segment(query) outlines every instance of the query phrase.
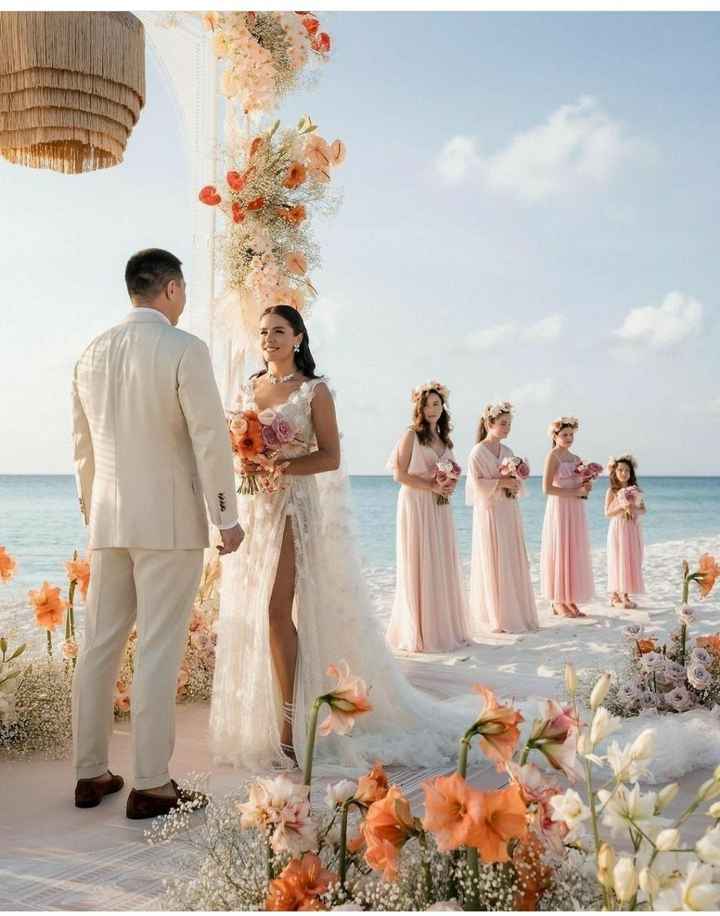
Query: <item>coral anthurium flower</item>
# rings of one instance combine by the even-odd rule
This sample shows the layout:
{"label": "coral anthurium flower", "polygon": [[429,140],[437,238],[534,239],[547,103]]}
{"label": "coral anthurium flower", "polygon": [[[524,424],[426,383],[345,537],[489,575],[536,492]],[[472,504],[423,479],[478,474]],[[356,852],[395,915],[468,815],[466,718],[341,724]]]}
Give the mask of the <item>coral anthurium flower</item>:
{"label": "coral anthurium flower", "polygon": [[508,842],[513,839],[524,840],[527,836],[527,812],[520,787],[514,783],[504,788],[489,792],[482,792],[482,819],[478,829],[473,831],[469,844],[477,849],[482,860],[487,864],[509,861]]}
{"label": "coral anthurium flower", "polygon": [[249,157],[251,158],[261,151],[264,146],[266,142],[265,138],[261,136],[256,136],[252,141],[249,148]]}
{"label": "coral anthurium flower", "polygon": [[246,184],[246,176],[234,170],[227,171],[226,178],[227,183],[231,189],[238,192],[243,190]]}
{"label": "coral anthurium flower", "polygon": [[247,205],[247,210],[252,211],[256,211],[261,209],[265,206],[265,201],[264,197],[260,196],[250,201]]}
{"label": "coral anthurium flower", "polygon": [[324,868],[319,857],[313,853],[305,853],[301,859],[293,859],[275,880],[270,882],[265,909],[271,911],[325,910],[319,898],[329,890],[331,884],[339,882],[338,875]]}
{"label": "coral anthurium flower", "polygon": [[519,725],[523,720],[521,713],[511,707],[499,705],[493,691],[481,685],[474,685],[472,689],[483,698],[484,706],[473,727],[474,732],[480,737],[480,746],[487,757],[496,764],[497,770],[502,770],[507,762],[511,759],[520,735]]}
{"label": "coral anthurium flower", "polygon": [[246,215],[240,203],[234,202],[231,208],[232,219],[235,224],[242,223],[245,219]]}
{"label": "coral anthurium flower", "polygon": [[0,546],[0,581],[7,583],[12,579],[16,568],[16,561],[6,550],[4,546]]}
{"label": "coral anthurium flower", "polygon": [[200,201],[205,204],[211,206],[217,205],[221,202],[222,198],[217,192],[217,188],[211,184],[202,188],[198,196]]}
{"label": "coral anthurium flower", "polygon": [[481,822],[482,814],[483,795],[479,790],[473,787],[457,772],[449,776],[441,776],[425,782],[422,787],[425,794],[426,811],[422,826],[434,835],[439,849],[443,851],[452,850],[464,845],[472,845],[469,841]]}
{"label": "coral anthurium flower", "polygon": [[720,566],[712,556],[706,553],[700,557],[697,582],[703,599],[708,596],[712,590],[718,577],[720,577]]}
{"label": "coral anthurium flower", "polygon": [[30,590],[29,599],[35,610],[36,620],[38,626],[50,631],[64,622],[64,613],[67,606],[65,602],[60,596],[60,588],[51,586],[45,581],[39,590]]}
{"label": "coral anthurium flower", "polygon": [[346,148],[344,143],[341,140],[337,139],[330,145],[330,160],[333,166],[338,166],[342,164],[346,156]]}
{"label": "coral anthurium flower", "polygon": [[307,175],[305,166],[300,162],[293,162],[289,167],[284,181],[283,182],[283,186],[289,189],[295,189],[305,182]]}
{"label": "coral anthurium flower", "polygon": [[319,27],[319,20],[314,16],[310,14],[302,15],[302,23],[309,35],[315,35]]}
{"label": "coral anthurium flower", "polygon": [[347,662],[343,660],[338,666],[332,665],[328,667],[327,672],[328,676],[337,678],[337,686],[322,698],[330,707],[330,715],[319,725],[319,735],[326,736],[333,732],[343,735],[347,734],[352,730],[356,717],[372,710],[372,706],[369,702],[367,686],[361,678],[352,676]]}
{"label": "coral anthurium flower", "polygon": [[386,796],[389,789],[388,779],[383,767],[382,763],[376,761],[369,773],[359,778],[354,797],[365,805],[370,805]]}
{"label": "coral anthurium flower", "polygon": [[302,252],[296,251],[291,251],[286,258],[286,267],[288,271],[294,274],[301,275],[305,274],[307,270],[307,261]]}
{"label": "coral anthurium flower", "polygon": [[302,205],[297,205],[284,211],[284,219],[292,225],[298,225],[304,221],[306,217],[306,208]]}
{"label": "coral anthurium flower", "polygon": [[331,177],[328,166],[320,168],[312,166],[308,170],[308,179],[319,184],[326,184],[331,181]]}
{"label": "coral anthurium flower", "polygon": [[69,582],[76,581],[78,587],[83,598],[86,598],[89,586],[90,578],[90,565],[87,560],[79,559],[70,561],[65,564]]}

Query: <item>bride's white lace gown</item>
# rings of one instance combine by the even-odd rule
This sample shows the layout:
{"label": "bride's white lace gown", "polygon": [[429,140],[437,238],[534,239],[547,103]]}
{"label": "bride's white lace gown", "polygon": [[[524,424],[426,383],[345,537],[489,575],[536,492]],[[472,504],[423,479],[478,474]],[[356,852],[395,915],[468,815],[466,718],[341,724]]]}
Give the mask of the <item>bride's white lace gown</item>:
{"label": "bride's white lace gown", "polygon": [[[280,492],[239,497],[242,524],[247,536],[239,551],[223,559],[216,665],[210,723],[213,759],[252,771],[290,765],[280,746],[282,706],[270,652],[268,612],[287,515],[292,518],[295,548],[296,588],[293,615],[299,638],[292,737],[299,761],[304,760],[306,716],[314,699],[334,686],[326,674],[327,665],[346,659],[352,671],[367,681],[374,710],[358,719],[350,737],[317,738],[316,761],[351,769],[365,768],[379,758],[387,764],[434,766],[455,760],[458,736],[471,724],[478,703],[470,697],[442,702],[414,689],[403,677],[381,634],[363,578],[346,473],[341,471],[307,476],[288,476]],[[323,379],[308,380],[276,410],[299,431],[299,440],[283,448],[282,457],[298,457],[317,448],[311,417],[312,399]],[[256,409],[252,381],[242,387],[233,409]]]}

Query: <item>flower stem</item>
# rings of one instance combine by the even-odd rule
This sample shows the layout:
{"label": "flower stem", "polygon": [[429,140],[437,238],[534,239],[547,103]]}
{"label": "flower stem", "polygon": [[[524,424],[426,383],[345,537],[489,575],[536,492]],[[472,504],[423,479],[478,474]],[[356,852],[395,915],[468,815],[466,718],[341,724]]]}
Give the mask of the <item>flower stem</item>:
{"label": "flower stem", "polygon": [[[472,886],[468,909],[477,910],[479,906],[479,867],[477,850],[473,848],[466,848],[466,861],[471,874]],[[468,756],[472,739],[476,733],[474,724],[463,736],[460,740],[460,748],[457,771],[464,779],[466,779]]]}
{"label": "flower stem", "polygon": [[308,726],[303,779],[305,785],[309,787],[311,784],[314,750],[319,710],[326,701],[325,696],[321,696],[316,698],[311,709]]}
{"label": "flower stem", "polygon": [[460,746],[457,770],[458,774],[464,778],[466,777],[468,756],[472,739],[475,734],[475,725],[468,729],[459,742]]}
{"label": "flower stem", "polygon": [[354,799],[351,797],[342,804],[341,810],[340,833],[339,881],[341,889],[345,890],[345,884],[347,869],[347,826],[349,811]]}
{"label": "flower stem", "polygon": [[423,831],[418,833],[418,838],[422,853],[423,887],[423,903],[425,908],[429,905],[432,899],[432,877],[428,852],[427,834]]}
{"label": "flower stem", "polygon": [[[590,807],[592,827],[595,846],[596,868],[599,871],[599,854],[601,845],[595,801],[595,796],[593,790],[592,783],[591,766],[590,761],[584,758],[584,765],[586,777],[586,785]],[[607,889],[603,884],[603,893],[604,907],[606,910],[610,909],[610,903]]]}
{"label": "flower stem", "polygon": [[47,631],[47,645],[48,655],[51,660],[52,658],[52,643],[51,632],[49,628]]}

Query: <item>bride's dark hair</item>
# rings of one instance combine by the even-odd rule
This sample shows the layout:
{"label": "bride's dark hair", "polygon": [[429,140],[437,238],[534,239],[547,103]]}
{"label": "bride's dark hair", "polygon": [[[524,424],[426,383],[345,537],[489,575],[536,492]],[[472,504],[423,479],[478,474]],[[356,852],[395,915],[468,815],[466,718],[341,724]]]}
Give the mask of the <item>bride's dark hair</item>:
{"label": "bride's dark hair", "polygon": [[[309,346],[309,335],[305,324],[300,312],[290,305],[280,304],[266,308],[262,314],[261,319],[267,315],[272,314],[280,316],[290,324],[295,335],[302,335],[298,351],[294,355],[294,359],[297,369],[310,379],[319,378],[315,371],[316,365]],[[265,369],[256,373],[256,377],[267,373],[267,363]]]}

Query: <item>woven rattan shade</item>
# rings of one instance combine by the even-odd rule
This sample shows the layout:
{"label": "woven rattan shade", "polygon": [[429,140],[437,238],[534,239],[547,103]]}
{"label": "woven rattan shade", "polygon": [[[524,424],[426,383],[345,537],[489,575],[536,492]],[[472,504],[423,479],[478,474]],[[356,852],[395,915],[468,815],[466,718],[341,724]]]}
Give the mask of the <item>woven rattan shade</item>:
{"label": "woven rattan shade", "polygon": [[0,154],[11,162],[37,168],[48,168],[72,174],[113,166],[122,161],[128,138],[138,119],[145,97],[145,70],[144,30],[141,22],[129,12],[0,12]]}

